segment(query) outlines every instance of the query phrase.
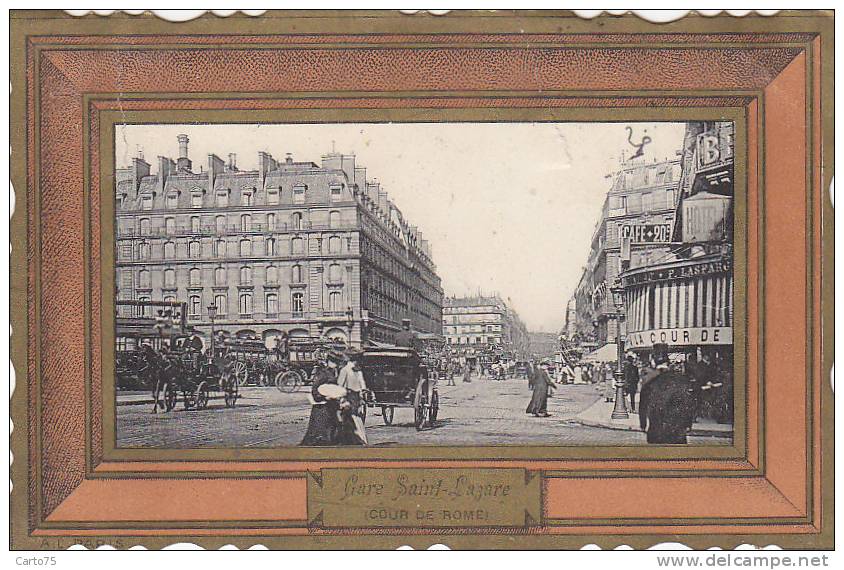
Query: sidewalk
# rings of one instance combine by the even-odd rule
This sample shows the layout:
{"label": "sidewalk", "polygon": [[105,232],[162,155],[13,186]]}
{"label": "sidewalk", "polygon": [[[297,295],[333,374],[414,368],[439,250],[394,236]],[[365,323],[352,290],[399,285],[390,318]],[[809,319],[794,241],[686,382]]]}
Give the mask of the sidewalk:
{"label": "sidewalk", "polygon": [[[605,402],[603,396],[597,402],[577,415],[569,421],[586,426],[628,431],[641,431],[638,413],[630,413],[628,419],[612,419],[611,417],[615,402]],[[733,424],[719,424],[713,420],[703,419],[694,423],[689,434],[695,436],[704,436],[724,438],[733,438]]]}

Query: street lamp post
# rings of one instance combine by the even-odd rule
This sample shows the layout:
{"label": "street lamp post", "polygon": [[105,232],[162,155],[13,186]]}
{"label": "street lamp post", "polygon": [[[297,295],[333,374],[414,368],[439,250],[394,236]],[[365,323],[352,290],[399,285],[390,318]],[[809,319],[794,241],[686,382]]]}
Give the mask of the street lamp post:
{"label": "street lamp post", "polygon": [[215,346],[215,319],[217,315],[217,306],[214,304],[210,304],[207,308],[209,319],[211,323],[211,340],[210,345],[212,358],[216,357]]}
{"label": "street lamp post", "polygon": [[624,351],[621,334],[621,327],[622,323],[625,319],[624,304],[624,290],[617,281],[616,285],[611,288],[613,300],[616,309],[615,316],[617,324],[616,345],[617,343],[617,368],[615,372],[615,398],[611,419],[628,419],[629,417],[624,400],[624,363],[623,359]]}

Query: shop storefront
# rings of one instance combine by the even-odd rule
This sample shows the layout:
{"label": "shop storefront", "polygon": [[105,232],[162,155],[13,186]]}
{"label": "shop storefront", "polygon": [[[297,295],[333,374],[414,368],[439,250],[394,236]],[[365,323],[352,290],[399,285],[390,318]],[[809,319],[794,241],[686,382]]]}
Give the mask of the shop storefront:
{"label": "shop storefront", "polygon": [[622,281],[625,290],[627,335],[625,348],[636,351],[650,350],[655,343],[664,343],[675,348],[707,346],[732,346],[732,329],[733,285],[731,260],[721,255],[697,259],[680,260],[669,264],[643,267],[625,272]]}

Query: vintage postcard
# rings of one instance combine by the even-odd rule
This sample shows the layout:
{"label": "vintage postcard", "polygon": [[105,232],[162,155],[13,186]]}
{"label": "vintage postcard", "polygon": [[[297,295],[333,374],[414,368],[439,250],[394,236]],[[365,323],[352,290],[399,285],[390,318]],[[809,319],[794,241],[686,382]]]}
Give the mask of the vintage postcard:
{"label": "vintage postcard", "polygon": [[440,16],[394,12],[269,12],[259,17],[208,15],[173,26],[151,14],[73,17],[57,12],[12,12],[12,180],[17,196],[12,232],[13,360],[18,377],[12,400],[12,548],[61,549],[75,544],[159,548],[175,542],[279,549],[428,547],[576,549],[588,544],[645,548],[667,540],[697,548],[776,544],[802,550],[833,548],[832,389],[832,215],[826,192],[832,178],[832,12],[794,11],[771,17],[688,17],[658,25],[628,14],[585,20],[566,12],[454,12]]}

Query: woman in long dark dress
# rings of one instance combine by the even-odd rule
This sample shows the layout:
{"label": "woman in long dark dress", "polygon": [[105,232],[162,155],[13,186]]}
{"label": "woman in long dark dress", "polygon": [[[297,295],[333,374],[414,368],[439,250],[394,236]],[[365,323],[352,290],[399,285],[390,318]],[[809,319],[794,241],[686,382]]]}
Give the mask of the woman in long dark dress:
{"label": "woman in long dark dress", "polygon": [[338,384],[335,372],[336,364],[330,359],[326,362],[321,362],[316,365],[316,369],[313,374],[313,383],[311,393],[313,404],[306,433],[300,445],[305,446],[325,446],[336,445],[338,428],[337,413],[339,409],[339,402],[334,399],[328,399],[319,392],[319,386],[326,384]]}
{"label": "woman in long dark dress", "polygon": [[547,401],[548,395],[551,385],[550,379],[545,369],[539,366],[533,365],[532,368],[533,375],[532,388],[532,398],[525,412],[538,417],[548,417],[547,408]]}

